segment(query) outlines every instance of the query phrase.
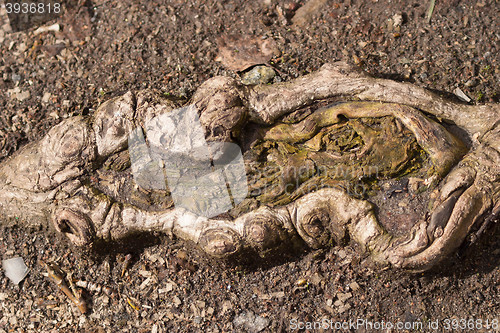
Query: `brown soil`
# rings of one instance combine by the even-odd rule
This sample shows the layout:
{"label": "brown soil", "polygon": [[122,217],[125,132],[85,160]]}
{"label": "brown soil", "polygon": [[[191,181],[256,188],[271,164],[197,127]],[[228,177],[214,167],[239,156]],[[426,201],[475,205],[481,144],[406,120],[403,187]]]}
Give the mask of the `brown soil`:
{"label": "brown soil", "polygon": [[[451,93],[458,87],[476,103],[499,101],[500,2],[493,0],[470,1],[438,0],[429,24],[425,18],[428,1],[349,0],[342,2],[327,1],[300,30],[289,20],[303,3],[286,0],[244,0],[168,1],[98,0],[66,11],[57,21],[62,31],[33,34],[36,28],[14,33],[7,32],[4,25],[0,31],[0,110],[0,158],[5,158],[24,144],[41,137],[51,126],[72,115],[91,114],[102,101],[131,89],[156,88],[183,99],[189,98],[200,83],[215,75],[239,76],[215,61],[218,51],[217,37],[226,34],[265,36],[275,41],[280,53],[268,62],[280,73],[274,81],[285,81],[318,69],[323,63],[342,60],[357,64],[373,75],[412,82],[455,98]],[[0,252],[3,258],[22,256],[30,268],[29,277],[18,287],[0,274],[0,332],[96,331],[101,332],[221,332],[252,331],[251,323],[261,323],[264,332],[285,332],[294,329],[293,323],[329,319],[340,323],[365,319],[373,323],[422,322],[427,332],[429,321],[439,320],[439,331],[444,330],[448,319],[476,319],[474,329],[498,322],[500,310],[500,226],[495,222],[477,243],[463,248],[432,272],[417,274],[371,268],[352,246],[302,254],[256,267],[235,267],[208,263],[184,249],[184,244],[156,235],[132,238],[121,244],[112,244],[91,255],[81,255],[43,226],[28,230],[18,227],[0,226]],[[90,306],[89,314],[84,317],[43,273],[39,260],[55,260],[76,278],[109,286],[118,292],[111,296],[91,291],[83,294]],[[123,258],[129,252],[134,255],[129,268],[121,278]],[[387,20],[397,21],[400,13],[402,18],[399,28]],[[21,97],[26,90],[30,98]]]}

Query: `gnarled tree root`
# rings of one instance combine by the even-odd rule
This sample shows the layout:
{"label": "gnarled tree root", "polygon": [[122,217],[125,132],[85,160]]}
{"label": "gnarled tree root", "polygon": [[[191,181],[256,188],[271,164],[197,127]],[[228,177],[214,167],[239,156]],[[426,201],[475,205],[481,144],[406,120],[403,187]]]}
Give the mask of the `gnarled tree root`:
{"label": "gnarled tree root", "polygon": [[[251,87],[240,86],[235,80],[224,77],[211,78],[197,90],[191,102],[200,112],[200,119],[208,141],[229,141],[240,136],[248,121],[269,125],[281,117],[314,102],[335,97],[349,102],[318,111],[308,122],[335,121],[340,114],[348,118],[394,116],[412,131],[421,147],[428,153],[434,167],[434,174],[427,180],[429,186],[436,186],[433,195],[434,202],[428,219],[423,214],[409,234],[402,237],[394,237],[378,223],[372,205],[366,201],[350,197],[346,192],[335,188],[321,189],[303,196],[283,207],[262,207],[233,219],[200,217],[181,208],[171,208],[161,211],[143,210],[125,202],[119,202],[93,189],[91,174],[113,154],[126,150],[129,134],[155,117],[176,108],[176,104],[149,91],[131,92],[102,104],[92,117],[76,117],[65,120],[55,127],[41,140],[28,145],[0,164],[0,211],[8,218],[16,217],[17,223],[35,224],[50,220],[58,232],[65,234],[75,245],[89,245],[96,239],[118,239],[134,231],[160,230],[197,244],[204,251],[215,258],[226,258],[250,251],[263,256],[275,249],[284,250],[283,244],[299,239],[313,249],[326,246],[332,241],[340,242],[347,234],[366,249],[379,262],[416,270],[425,270],[436,264],[460,245],[473,225],[478,223],[498,205],[500,193],[500,106],[492,104],[476,106],[459,104],[411,84],[373,78],[343,63],[325,64],[319,71],[286,83]],[[428,118],[425,114],[456,124],[470,136],[474,145],[467,148],[440,125]],[[310,135],[294,125],[283,125],[282,132],[286,134]],[[314,132],[315,123],[307,128]],[[271,137],[280,133],[268,133]]]}

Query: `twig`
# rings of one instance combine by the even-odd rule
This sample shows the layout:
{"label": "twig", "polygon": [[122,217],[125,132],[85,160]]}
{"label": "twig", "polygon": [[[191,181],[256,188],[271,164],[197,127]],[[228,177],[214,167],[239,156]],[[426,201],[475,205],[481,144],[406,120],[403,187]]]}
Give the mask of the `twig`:
{"label": "twig", "polygon": [[132,256],[131,254],[127,254],[125,257],[125,258],[122,265],[121,277],[122,277],[126,274],[125,273],[128,268],[132,258]]}
{"label": "twig", "polygon": [[100,284],[81,280],[77,280],[75,283],[76,286],[86,289],[91,292],[99,293],[103,292],[109,296],[113,296],[116,292],[111,288],[107,286],[104,286]]}
{"label": "twig", "polygon": [[435,6],[435,0],[430,0],[430,2],[427,13],[426,18],[427,23],[430,23],[431,17],[433,13]]}
{"label": "twig", "polygon": [[58,268],[54,263],[48,264],[44,262],[40,263],[46,268],[48,275],[56,284],[59,288],[77,307],[82,314],[85,314],[87,311],[87,306],[84,300],[78,292],[74,293],[69,288],[64,279],[63,273],[62,273],[60,268]]}

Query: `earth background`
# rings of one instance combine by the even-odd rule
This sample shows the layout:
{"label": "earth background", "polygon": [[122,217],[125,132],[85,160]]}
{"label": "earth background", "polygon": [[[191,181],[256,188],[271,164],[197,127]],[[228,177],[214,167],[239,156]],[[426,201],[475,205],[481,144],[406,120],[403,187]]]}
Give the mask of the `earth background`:
{"label": "earth background", "polygon": [[[412,82],[454,99],[457,87],[471,99],[470,103],[499,102],[500,1],[496,0],[465,1],[437,0],[429,23],[426,18],[429,1],[349,0],[343,2],[326,1],[298,26],[292,19],[304,2],[290,0],[166,1],[77,1],[67,6],[57,19],[19,32],[10,31],[4,8],[0,15],[0,155],[2,160],[27,143],[42,137],[53,125],[70,116],[93,113],[101,102],[132,89],[154,88],[186,101],[203,81],[216,75],[240,76],[216,60],[220,49],[220,37],[230,35],[273,39],[278,50],[267,63],[278,72],[275,81],[287,81],[316,70],[324,63],[343,60],[362,68],[374,76]],[[29,275],[18,287],[0,273],[0,332],[287,332],[292,330],[291,321],[319,321],[329,319],[340,323],[362,319],[374,322],[422,322],[426,332],[429,321],[439,320],[439,331],[444,331],[445,319],[480,319],[484,323],[500,319],[500,226],[494,222],[477,243],[464,247],[431,272],[417,274],[372,268],[352,246],[305,253],[278,263],[249,267],[219,264],[201,259],[179,242],[159,235],[146,235],[101,249],[99,253],[83,254],[43,225],[30,228],[0,225],[0,253],[3,259],[22,256],[30,269]],[[40,260],[55,261],[75,278],[107,286],[117,291],[111,295],[90,291],[83,292],[91,310],[84,317],[43,273]],[[36,28],[58,22],[59,31],[37,33]],[[130,264],[122,278],[123,262],[127,253],[133,254]]]}

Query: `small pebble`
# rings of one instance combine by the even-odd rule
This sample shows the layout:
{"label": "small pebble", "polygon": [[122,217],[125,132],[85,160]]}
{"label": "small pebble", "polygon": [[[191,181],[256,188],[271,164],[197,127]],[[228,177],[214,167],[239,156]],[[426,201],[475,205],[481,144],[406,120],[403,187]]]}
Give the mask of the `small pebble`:
{"label": "small pebble", "polygon": [[2,263],[5,275],[7,277],[15,284],[18,285],[25,278],[29,271],[28,268],[24,262],[23,258],[19,257],[3,260]]}
{"label": "small pebble", "polygon": [[13,73],[12,76],[12,81],[15,83],[17,83],[21,81],[21,76],[17,74]]}
{"label": "small pebble", "polygon": [[461,89],[457,87],[454,91],[454,93],[457,97],[463,101],[468,102],[472,101],[471,100]]}
{"label": "small pebble", "polygon": [[356,292],[357,291],[361,289],[361,288],[358,283],[354,281],[355,282],[350,283],[349,285],[352,290]]}
{"label": "small pebble", "polygon": [[397,27],[401,25],[403,21],[403,16],[400,14],[396,14],[392,17],[393,23],[393,27]]}
{"label": "small pebble", "polygon": [[241,81],[245,85],[252,85],[265,84],[269,82],[274,78],[276,74],[273,69],[266,66],[256,66],[249,71],[243,74]]}
{"label": "small pebble", "polygon": [[174,305],[177,307],[182,304],[182,302],[179,298],[178,296],[174,296],[173,301]]}
{"label": "small pebble", "polygon": [[352,297],[352,293],[348,292],[349,293],[338,293],[337,296],[338,300],[343,303],[347,300]]}
{"label": "small pebble", "polygon": [[48,92],[44,93],[44,94],[42,98],[42,102],[44,103],[48,103],[50,101],[51,93]]}

